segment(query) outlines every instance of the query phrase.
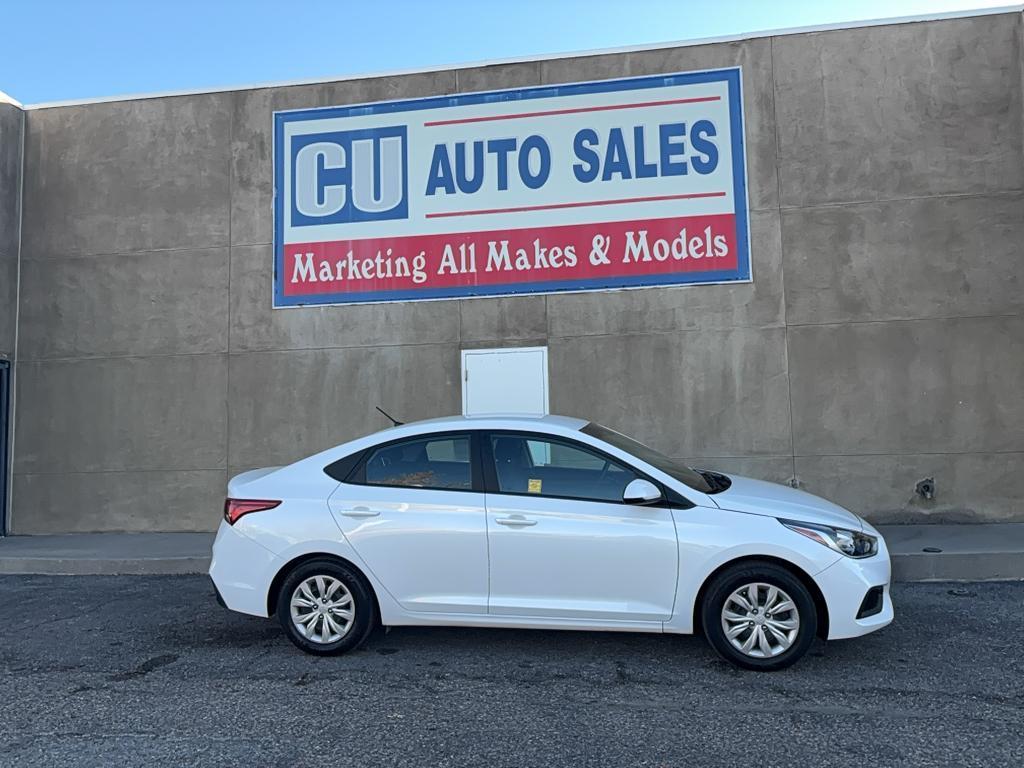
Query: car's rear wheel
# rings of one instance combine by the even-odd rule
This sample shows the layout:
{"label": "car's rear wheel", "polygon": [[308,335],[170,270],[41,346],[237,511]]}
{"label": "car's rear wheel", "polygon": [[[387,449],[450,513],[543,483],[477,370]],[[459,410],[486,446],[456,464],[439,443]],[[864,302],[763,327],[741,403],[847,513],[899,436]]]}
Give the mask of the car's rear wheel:
{"label": "car's rear wheel", "polygon": [[277,617],[293,643],[306,652],[319,655],[336,655],[355,649],[363,642],[371,630],[374,622],[374,604],[370,589],[362,575],[341,562],[325,559],[309,561],[296,567],[282,582],[277,602]]}
{"label": "car's rear wheel", "polygon": [[711,645],[726,659],[743,668],[764,671],[778,670],[792,665],[807,652],[816,634],[817,618],[814,600],[806,586],[785,568],[769,563],[741,563],[718,574],[706,591],[701,613],[704,632]]}

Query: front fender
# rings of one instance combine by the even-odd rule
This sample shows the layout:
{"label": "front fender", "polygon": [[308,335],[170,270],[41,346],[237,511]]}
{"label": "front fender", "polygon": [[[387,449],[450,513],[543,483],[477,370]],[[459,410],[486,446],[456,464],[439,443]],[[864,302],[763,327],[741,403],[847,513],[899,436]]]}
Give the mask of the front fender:
{"label": "front fender", "polygon": [[687,634],[694,632],[693,616],[698,594],[706,581],[720,567],[736,560],[753,557],[771,557],[787,562],[800,569],[812,578],[842,558],[839,554],[782,526],[775,518],[707,507],[695,507],[687,510],[673,510],[679,550],[679,566],[675,606],[672,618],[664,624],[664,631]]}

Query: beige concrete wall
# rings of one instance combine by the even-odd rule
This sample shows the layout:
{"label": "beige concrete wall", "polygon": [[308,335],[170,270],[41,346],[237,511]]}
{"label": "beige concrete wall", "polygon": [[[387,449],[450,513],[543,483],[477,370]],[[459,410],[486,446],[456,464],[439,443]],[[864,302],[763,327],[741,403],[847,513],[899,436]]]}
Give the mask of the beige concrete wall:
{"label": "beige concrete wall", "polygon": [[[1024,254],[1024,160],[1022,149],[1021,15],[1008,14],[778,38],[773,41],[778,123],[779,166],[795,474],[805,486],[880,521],[919,520],[931,515],[955,520],[1024,519],[1024,323],[1020,265]],[[939,493],[930,503],[914,495],[914,483],[923,476],[935,476]]]}
{"label": "beige concrete wall", "polygon": [[[470,346],[548,344],[552,410],[599,420],[701,465],[799,484],[881,522],[930,519],[1024,519],[1024,319],[1020,265],[1024,254],[1024,181],[1021,16],[1016,13],[320,84],[33,110],[28,113],[13,526],[16,532],[209,529],[216,525],[227,476],[242,469],[286,462],[385,425],[372,406],[380,402],[409,420],[460,411],[459,350]],[[271,114],[275,110],[732,66],[743,67],[754,282],[746,284],[344,307],[271,310]],[[930,503],[914,496],[915,482],[935,475],[939,494]]]}

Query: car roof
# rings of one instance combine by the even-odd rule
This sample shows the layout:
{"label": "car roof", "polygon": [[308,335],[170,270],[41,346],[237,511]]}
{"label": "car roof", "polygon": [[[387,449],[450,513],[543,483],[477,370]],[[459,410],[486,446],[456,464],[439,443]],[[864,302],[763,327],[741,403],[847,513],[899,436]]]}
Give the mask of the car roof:
{"label": "car roof", "polygon": [[408,426],[429,425],[438,429],[482,429],[484,421],[488,424],[487,429],[493,429],[495,424],[501,423],[520,429],[547,425],[561,427],[565,429],[582,429],[590,423],[585,419],[580,419],[570,416],[557,416],[553,414],[548,414],[544,416],[532,416],[520,414],[488,414],[481,416],[443,416],[437,419],[425,419],[421,421],[409,422]]}
{"label": "car roof", "polygon": [[392,429],[396,430],[409,428],[409,432],[442,431],[464,429],[536,429],[547,432],[546,427],[554,427],[563,430],[578,431],[588,424],[586,419],[557,415],[487,414],[470,416],[451,416],[435,418],[406,423]]}
{"label": "car roof", "polygon": [[567,436],[579,431],[590,422],[584,419],[555,415],[534,416],[513,414],[505,415],[492,414],[483,416],[450,416],[410,422],[386,428],[377,432],[360,437],[304,458],[288,466],[319,466],[339,459],[356,451],[394,440],[442,432],[469,430],[505,430],[532,431]]}

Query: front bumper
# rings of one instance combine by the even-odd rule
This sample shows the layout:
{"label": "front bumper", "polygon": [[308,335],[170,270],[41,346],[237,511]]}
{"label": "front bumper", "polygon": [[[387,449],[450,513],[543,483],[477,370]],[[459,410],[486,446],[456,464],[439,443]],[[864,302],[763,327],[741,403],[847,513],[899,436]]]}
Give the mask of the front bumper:
{"label": "front bumper", "polygon": [[[862,560],[844,557],[816,575],[815,579],[823,594],[829,612],[829,625],[828,640],[858,637],[880,629],[893,621],[894,610],[889,588],[891,575],[889,555],[882,538],[878,555]],[[861,618],[857,618],[863,607],[869,591],[876,587],[882,587],[881,609]]]}

